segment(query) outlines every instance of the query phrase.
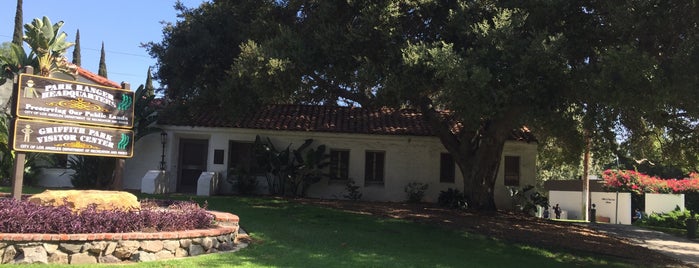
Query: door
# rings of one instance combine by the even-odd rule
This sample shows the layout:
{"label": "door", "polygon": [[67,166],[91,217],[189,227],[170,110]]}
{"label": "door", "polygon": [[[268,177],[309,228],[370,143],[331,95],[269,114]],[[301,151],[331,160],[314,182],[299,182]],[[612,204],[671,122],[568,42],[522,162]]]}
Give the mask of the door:
{"label": "door", "polygon": [[206,171],[207,166],[208,144],[208,140],[192,139],[181,139],[180,144],[179,164],[178,177],[177,192],[182,193],[196,193],[197,181],[198,178],[202,172]]}

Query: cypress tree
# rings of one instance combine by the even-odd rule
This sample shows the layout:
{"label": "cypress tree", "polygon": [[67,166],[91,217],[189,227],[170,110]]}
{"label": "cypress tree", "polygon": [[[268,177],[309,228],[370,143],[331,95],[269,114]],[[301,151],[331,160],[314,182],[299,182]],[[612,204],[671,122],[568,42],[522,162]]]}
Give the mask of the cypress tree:
{"label": "cypress tree", "polygon": [[79,66],[81,65],[81,60],[80,41],[80,37],[79,28],[76,33],[74,50],[73,53],[72,63]]}
{"label": "cypress tree", "polygon": [[147,77],[145,85],[146,93],[147,96],[149,97],[154,95],[154,88],[152,80],[151,68],[149,66],[147,73]]}
{"label": "cypress tree", "polygon": [[105,59],[105,55],[104,42],[102,42],[101,54],[99,64],[98,76],[99,75],[105,78],[109,78],[107,76],[107,69]]}
{"label": "cypress tree", "polygon": [[23,1],[21,0],[17,0],[14,29],[12,43],[13,43],[19,46],[22,46],[23,42],[23,9],[22,11]]}

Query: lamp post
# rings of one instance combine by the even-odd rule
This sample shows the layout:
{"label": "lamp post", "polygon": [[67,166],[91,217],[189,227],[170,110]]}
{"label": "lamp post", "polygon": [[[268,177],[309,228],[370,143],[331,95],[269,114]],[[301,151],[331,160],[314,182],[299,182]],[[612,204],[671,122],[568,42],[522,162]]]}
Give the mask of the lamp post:
{"label": "lamp post", "polygon": [[162,147],[162,151],[160,165],[160,170],[164,172],[166,168],[165,157],[165,146],[167,142],[167,134],[163,129],[160,134]]}

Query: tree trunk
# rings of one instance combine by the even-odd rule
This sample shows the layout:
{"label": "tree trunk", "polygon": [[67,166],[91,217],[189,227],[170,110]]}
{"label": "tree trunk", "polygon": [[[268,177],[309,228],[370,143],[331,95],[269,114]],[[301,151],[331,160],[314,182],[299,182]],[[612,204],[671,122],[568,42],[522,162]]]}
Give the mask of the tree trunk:
{"label": "tree trunk", "polygon": [[488,137],[474,150],[469,152],[457,151],[456,154],[464,155],[466,157],[458,157],[456,163],[461,171],[464,179],[464,193],[469,201],[469,207],[479,210],[486,211],[495,211],[496,207],[494,197],[494,188],[498,173],[502,152],[504,145],[505,139],[496,139],[492,137]]}
{"label": "tree trunk", "polygon": [[517,107],[512,107],[503,113],[501,117],[494,119],[484,120],[477,128],[465,126],[456,133],[452,131],[453,121],[445,118],[436,111],[427,105],[422,105],[421,110],[437,136],[450,154],[461,171],[464,181],[464,193],[469,202],[468,206],[477,210],[486,211],[495,211],[494,189],[502,156],[502,152],[506,141],[517,127],[514,119],[521,110]]}

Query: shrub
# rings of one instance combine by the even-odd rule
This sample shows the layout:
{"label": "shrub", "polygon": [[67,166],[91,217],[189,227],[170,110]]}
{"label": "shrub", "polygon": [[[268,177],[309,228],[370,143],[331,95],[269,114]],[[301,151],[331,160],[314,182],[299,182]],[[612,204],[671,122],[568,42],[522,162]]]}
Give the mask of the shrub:
{"label": "shrub", "polygon": [[71,182],[74,187],[78,189],[107,189],[111,185],[113,178],[112,176],[116,162],[113,158],[92,156],[76,156],[69,159],[67,164],[69,169],[75,170],[75,173],[71,175]]}
{"label": "shrub", "polygon": [[166,207],[147,205],[139,211],[134,212],[120,211],[99,211],[93,206],[79,213],[74,213],[66,206],[53,207],[49,206],[43,206],[25,201],[19,201],[9,198],[1,198],[0,203],[0,232],[5,233],[63,233],[67,234],[82,233],[118,233],[144,231],[176,231],[207,228],[211,227],[213,222],[213,216],[193,202],[175,202]]}
{"label": "shrub", "polygon": [[641,219],[639,224],[642,225],[669,228],[682,229],[686,229],[686,220],[691,218],[691,214],[689,210],[684,210],[682,211],[678,208],[670,212],[662,214],[651,213],[650,215],[646,215]]}
{"label": "shrub", "polygon": [[456,189],[450,188],[445,191],[441,191],[438,198],[438,202],[439,206],[454,209],[467,209],[467,204],[466,199],[463,193]]}
{"label": "shrub", "polygon": [[408,198],[407,201],[411,203],[416,203],[421,202],[425,195],[425,191],[427,190],[428,186],[428,184],[417,182],[410,182],[412,183],[408,183],[405,187],[404,190],[407,194]]}
{"label": "shrub", "polygon": [[345,185],[345,189],[347,192],[347,194],[343,195],[343,197],[348,199],[354,201],[360,200],[362,198],[362,194],[359,190],[360,186],[357,186],[352,178],[349,178],[346,183]]}
{"label": "shrub", "polygon": [[549,208],[548,197],[536,191],[534,185],[527,185],[521,188],[513,187],[508,187],[511,195],[513,199],[515,206],[519,208],[523,212],[534,215],[537,210],[537,205],[545,208]]}
{"label": "shrub", "polygon": [[229,169],[227,180],[230,184],[231,182],[239,194],[250,194],[255,192],[258,185],[258,181],[256,176],[251,172],[249,168],[240,167],[235,169]]}
{"label": "shrub", "polygon": [[699,192],[699,174],[695,173],[691,173],[688,178],[680,179],[664,179],[657,177],[630,170],[605,170],[603,173],[603,178],[605,182],[604,187],[610,191],[617,191],[630,192],[637,195],[644,193],[682,193]]}

